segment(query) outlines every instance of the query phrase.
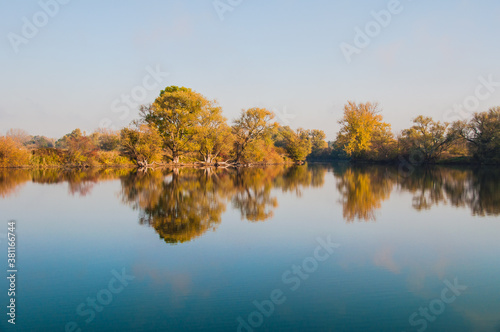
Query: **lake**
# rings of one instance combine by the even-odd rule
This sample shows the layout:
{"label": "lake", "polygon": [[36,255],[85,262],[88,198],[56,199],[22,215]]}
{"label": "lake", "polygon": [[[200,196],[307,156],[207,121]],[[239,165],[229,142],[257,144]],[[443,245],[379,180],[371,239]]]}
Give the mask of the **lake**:
{"label": "lake", "polygon": [[350,166],[346,164],[311,164],[302,166],[232,169],[172,169],[141,171],[121,169],[93,169],[84,171],[42,170],[0,170],[0,243],[3,271],[7,277],[7,244],[8,222],[14,219],[16,244],[15,327],[8,322],[9,281],[5,277],[0,284],[3,304],[0,325],[2,331],[449,331],[500,331],[500,171],[496,168],[446,167]]}

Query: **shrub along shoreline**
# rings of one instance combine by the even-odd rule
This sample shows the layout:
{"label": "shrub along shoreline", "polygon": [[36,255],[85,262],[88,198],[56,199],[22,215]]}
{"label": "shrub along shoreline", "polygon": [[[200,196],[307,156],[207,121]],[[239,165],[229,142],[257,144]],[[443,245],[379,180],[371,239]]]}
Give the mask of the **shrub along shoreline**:
{"label": "shrub along shoreline", "polygon": [[[0,166],[0,169],[145,169],[152,168],[156,169],[171,168],[232,168],[257,167],[265,167],[283,165],[305,165],[309,162],[293,162],[271,163],[258,162],[254,163],[235,164],[205,163],[201,162],[191,163],[178,163],[167,162],[163,163],[156,163],[141,167],[132,163],[120,164],[104,164],[82,165],[72,164],[50,165],[28,165],[6,166]],[[308,163],[320,163],[318,162],[312,161]]]}
{"label": "shrub along shoreline", "polygon": [[334,142],[326,142],[323,130],[292,129],[288,126],[282,126],[275,122],[273,112],[263,108],[252,108],[245,110],[229,125],[218,103],[188,88],[172,86],[163,89],[154,102],[140,107],[139,118],[120,130],[101,128],[88,135],[77,128],[58,140],[40,136],[32,136],[20,129],[10,129],[5,136],[0,136],[0,167],[46,168],[51,167],[197,167],[201,166],[234,167],[314,162],[348,161],[354,163],[380,163],[421,165],[430,164],[500,164],[500,107],[495,107],[485,112],[475,113],[471,118],[448,123],[434,121],[431,117],[419,116],[413,119],[413,125],[396,135],[392,133],[390,124],[384,122],[379,106],[375,103],[357,103],[350,101],[345,105],[343,117],[338,121],[340,129]]}

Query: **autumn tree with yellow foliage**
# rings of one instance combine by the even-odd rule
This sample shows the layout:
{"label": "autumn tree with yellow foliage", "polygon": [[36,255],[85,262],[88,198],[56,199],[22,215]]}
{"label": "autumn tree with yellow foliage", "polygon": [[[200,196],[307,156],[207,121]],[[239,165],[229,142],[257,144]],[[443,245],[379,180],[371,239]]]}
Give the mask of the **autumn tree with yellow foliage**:
{"label": "autumn tree with yellow foliage", "polygon": [[233,143],[233,137],[230,126],[226,124],[227,119],[223,116],[221,107],[214,105],[208,108],[208,110],[201,118],[197,135],[197,140],[199,143],[199,147],[198,151],[200,155],[205,163],[212,163],[217,158],[222,155],[226,157],[226,160]]}
{"label": "autumn tree with yellow foliage", "polygon": [[341,126],[340,130],[337,136],[336,143],[337,147],[341,149],[350,157],[354,159],[360,159],[370,157],[376,158],[378,154],[386,144],[390,144],[394,141],[390,124],[384,122],[381,114],[377,103],[369,103],[371,102],[357,104],[350,100],[344,107],[344,117],[338,122]]}
{"label": "autumn tree with yellow foliage", "polygon": [[140,167],[158,163],[164,165],[168,163],[190,165],[202,163],[217,166],[233,166],[313,161],[343,160],[391,163],[409,162],[415,164],[447,162],[500,164],[500,107],[494,107],[487,112],[477,113],[469,120],[457,121],[451,125],[434,120],[430,117],[421,115],[414,118],[412,127],[401,131],[396,141],[389,124],[384,122],[377,103],[357,103],[349,100],[344,108],[339,131],[334,142],[326,142],[326,136],[323,130],[281,127],[275,121],[275,114],[267,109],[255,107],[243,110],[232,124],[228,124],[218,103],[189,88],[168,85],[151,104],[140,106],[140,119],[132,121],[132,127],[119,130],[100,129],[89,135],[77,129],[57,140],[38,135],[32,136],[20,129],[10,129],[5,137],[0,137],[0,167],[30,166],[34,167],[61,166],[81,167],[115,165],[129,166],[134,164]]}
{"label": "autumn tree with yellow foliage", "polygon": [[211,102],[202,95],[188,88],[174,86],[170,86],[163,89],[152,105],[141,107],[141,117],[144,122],[156,128],[162,138],[167,156],[174,163],[179,163],[181,156],[192,151],[197,151],[200,147],[197,138],[200,127],[200,119],[205,116],[210,112],[210,108],[215,106],[215,102]]}
{"label": "autumn tree with yellow foliage", "polygon": [[250,152],[259,145],[263,145],[264,142],[270,138],[272,131],[277,129],[278,125],[276,122],[272,122],[275,116],[273,112],[263,108],[250,108],[250,109],[242,111],[240,117],[234,121],[234,125],[232,126],[232,130],[234,137],[234,146],[235,162],[241,162],[249,159]]}
{"label": "autumn tree with yellow foliage", "polygon": [[120,146],[121,152],[139,166],[143,167],[155,162],[160,161],[161,157],[161,150],[162,142],[161,137],[156,128],[145,124],[135,123],[135,127],[127,128],[123,128],[120,133]]}

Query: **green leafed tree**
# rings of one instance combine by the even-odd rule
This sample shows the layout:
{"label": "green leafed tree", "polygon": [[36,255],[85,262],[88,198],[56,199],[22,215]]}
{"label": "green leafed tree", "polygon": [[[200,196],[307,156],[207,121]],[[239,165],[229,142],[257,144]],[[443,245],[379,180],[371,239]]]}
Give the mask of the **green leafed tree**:
{"label": "green leafed tree", "polygon": [[213,102],[209,102],[204,96],[188,88],[175,86],[171,86],[160,92],[160,96],[156,99],[152,105],[141,107],[141,116],[144,121],[157,129],[163,140],[163,144],[167,152],[167,156],[175,163],[179,163],[179,158],[186,153],[199,150],[199,143],[197,137],[199,131],[201,119],[209,112],[209,108],[213,106]]}

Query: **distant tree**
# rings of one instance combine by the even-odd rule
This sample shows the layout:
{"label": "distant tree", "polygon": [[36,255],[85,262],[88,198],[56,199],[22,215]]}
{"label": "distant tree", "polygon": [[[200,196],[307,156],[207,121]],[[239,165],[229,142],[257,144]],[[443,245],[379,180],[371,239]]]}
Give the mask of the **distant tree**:
{"label": "distant tree", "polygon": [[17,128],[12,128],[7,131],[6,136],[9,137],[19,144],[23,145],[27,143],[31,140],[31,137],[25,130]]}
{"label": "distant tree", "polygon": [[235,138],[234,143],[235,161],[240,162],[245,159],[245,155],[249,149],[251,149],[259,140],[263,140],[271,135],[273,129],[277,129],[277,123],[270,123],[274,117],[274,113],[264,108],[250,108],[250,109],[242,111],[240,117],[234,121],[232,128],[233,133]]}
{"label": "distant tree", "polygon": [[420,115],[413,120],[414,125],[411,128],[403,130],[400,139],[400,144],[404,153],[408,153],[415,152],[420,154],[424,162],[434,161],[450,146],[454,139],[453,132],[448,131],[449,123],[444,123],[436,122],[430,117],[426,117]]}
{"label": "distant tree", "polygon": [[120,147],[123,154],[131,159],[139,166],[145,166],[153,162],[159,161],[161,159],[162,143],[161,137],[156,128],[145,124],[134,124],[135,127],[129,128],[123,128],[120,133],[121,140],[120,141]]}
{"label": "distant tree", "polygon": [[120,133],[116,131],[109,129],[100,128],[91,135],[94,144],[101,150],[106,151],[111,151],[119,149],[120,139]]}
{"label": "distant tree", "polygon": [[57,140],[55,144],[57,148],[67,149],[68,147],[69,139],[73,138],[77,138],[82,136],[82,133],[80,129],[78,128],[72,131],[72,132],[65,135],[61,138]]}
{"label": "distant tree", "polygon": [[96,154],[97,149],[90,138],[84,133],[82,133],[80,129],[76,129],[72,131],[72,133],[68,134],[63,137],[63,144],[66,148],[68,153],[67,156],[68,160],[67,160],[70,164],[81,165],[87,165],[91,163],[93,158]]}
{"label": "distant tree", "polygon": [[325,141],[326,135],[322,130],[313,129],[308,131],[312,146],[311,152],[307,159],[320,160],[332,160],[332,148],[329,143]]}
{"label": "distant tree", "polygon": [[48,138],[44,136],[35,135],[27,142],[24,145],[31,149],[50,148],[54,148],[55,146],[55,140],[51,138]]}
{"label": "distant tree", "polygon": [[374,103],[364,103],[356,104],[350,100],[344,107],[344,117],[338,122],[341,126],[340,130],[337,136],[336,146],[344,150],[347,155],[354,158],[361,158],[371,151],[374,137],[383,133],[390,132],[390,125],[382,121],[382,117],[379,113],[378,104]]}
{"label": "distant tree", "polygon": [[309,135],[311,142],[312,146],[311,153],[313,154],[317,154],[321,153],[324,149],[328,148],[328,143],[325,141],[326,137],[325,133],[321,130],[313,129],[314,130],[309,130]]}
{"label": "distant tree", "polygon": [[500,107],[494,107],[487,112],[475,113],[470,121],[458,121],[453,124],[453,131],[460,137],[464,139],[469,143],[469,147],[475,159],[484,162],[500,161]]}
{"label": "distant tree", "polygon": [[168,156],[174,163],[178,163],[180,156],[188,152],[199,150],[199,144],[196,140],[200,125],[200,119],[209,112],[209,108],[213,106],[204,96],[190,89],[183,87],[171,86],[164,89],[152,105],[141,107],[141,115],[143,120],[157,129],[163,140],[163,144],[169,153]]}

